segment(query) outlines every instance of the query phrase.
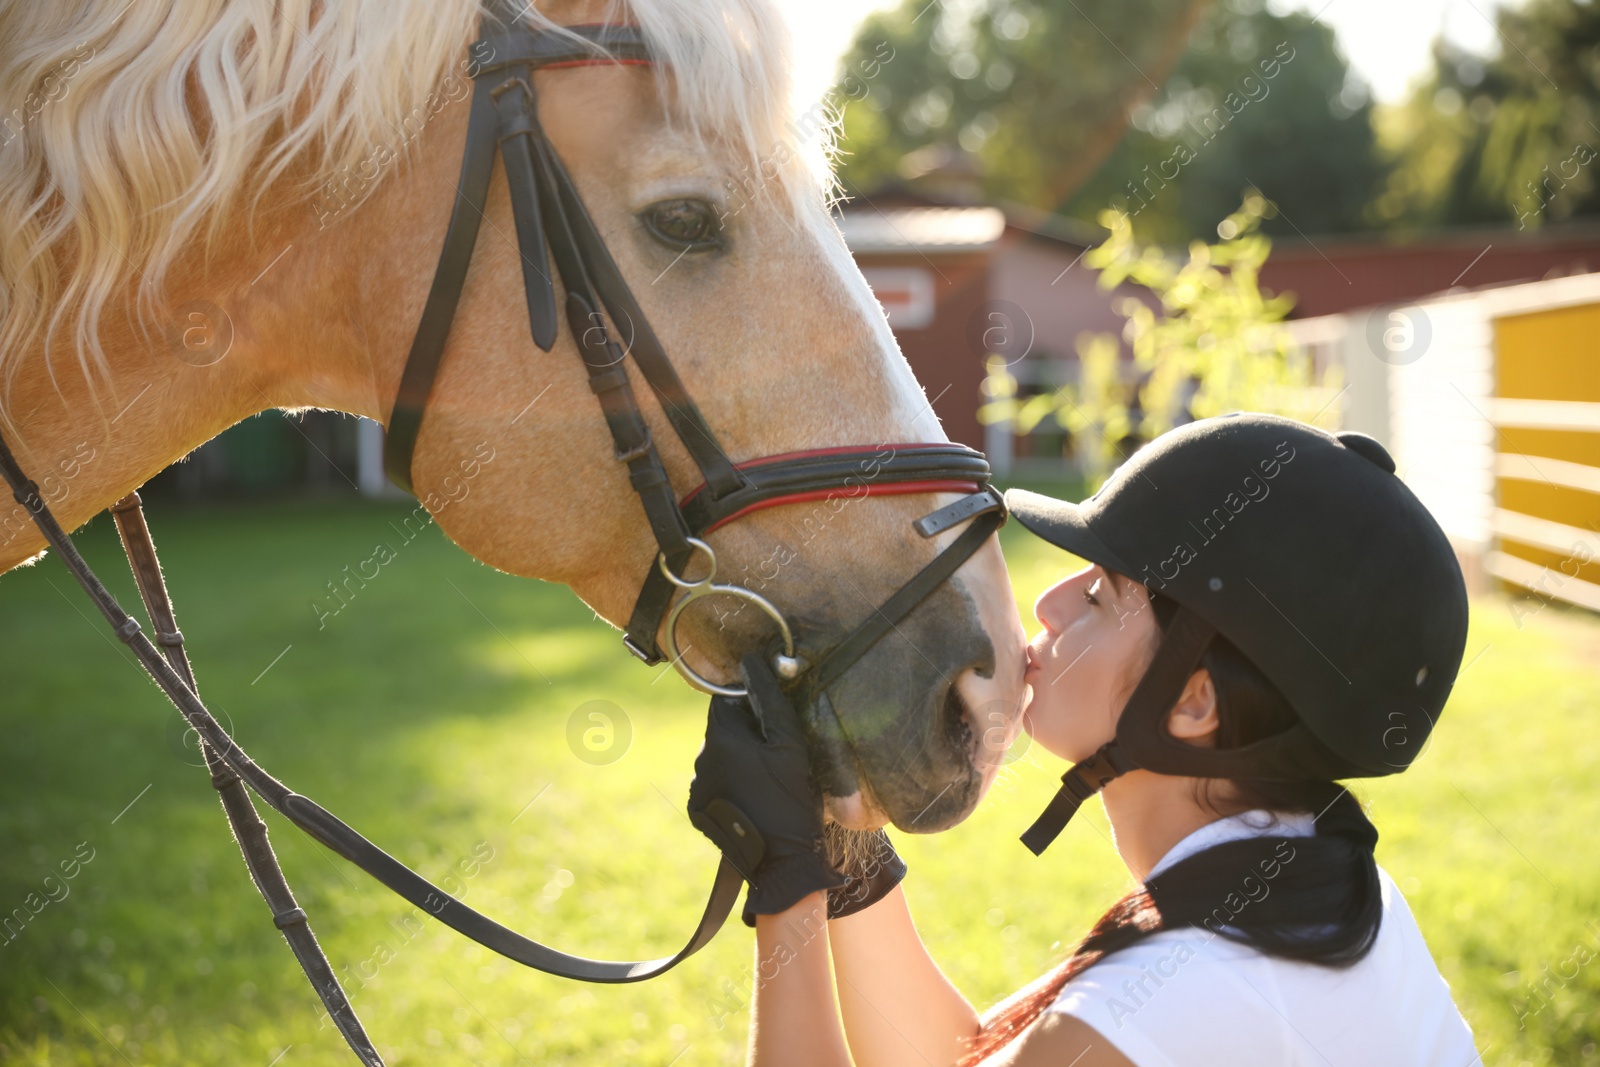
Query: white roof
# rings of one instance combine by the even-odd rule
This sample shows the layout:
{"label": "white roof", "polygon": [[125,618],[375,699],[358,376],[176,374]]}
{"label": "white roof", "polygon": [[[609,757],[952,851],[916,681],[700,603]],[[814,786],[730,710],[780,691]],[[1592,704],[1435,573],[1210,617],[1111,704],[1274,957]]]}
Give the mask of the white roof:
{"label": "white roof", "polygon": [[992,207],[899,207],[880,210],[864,203],[850,206],[837,221],[852,253],[918,251],[925,252],[978,250],[992,245],[1004,232],[1006,221],[1002,210]]}

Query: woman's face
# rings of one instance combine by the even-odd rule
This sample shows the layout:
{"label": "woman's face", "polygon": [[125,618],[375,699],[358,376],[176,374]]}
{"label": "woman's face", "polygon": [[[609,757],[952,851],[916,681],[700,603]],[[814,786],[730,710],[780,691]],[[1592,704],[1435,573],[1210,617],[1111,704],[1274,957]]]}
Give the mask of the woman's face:
{"label": "woman's face", "polygon": [[1035,604],[1035,616],[1044,628],[1029,644],[1026,679],[1033,693],[1023,716],[1025,730],[1048,751],[1071,762],[1083,761],[1115,737],[1117,720],[1136,681],[1152,657],[1158,627],[1143,585],[1094,564],[1049,588]]}

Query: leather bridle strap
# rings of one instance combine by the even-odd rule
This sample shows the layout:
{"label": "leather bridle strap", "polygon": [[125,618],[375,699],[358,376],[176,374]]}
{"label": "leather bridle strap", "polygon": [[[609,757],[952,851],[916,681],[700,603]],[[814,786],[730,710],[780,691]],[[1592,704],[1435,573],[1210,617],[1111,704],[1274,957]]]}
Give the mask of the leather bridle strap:
{"label": "leather bridle strap", "polygon": [[921,602],[952,575],[1005,521],[1004,506],[996,493],[994,506],[985,509],[958,538],[828,652],[826,656],[812,667],[806,679],[806,685],[811,692],[820,692],[828,688]]}
{"label": "leather bridle strap", "polygon": [[[991,468],[982,454],[959,444],[889,444],[870,449],[851,447],[822,449],[776,455],[742,463],[736,468],[745,485],[719,498],[703,485],[687,495],[679,506],[690,533],[698,539],[757,510],[792,504],[858,499],[864,497],[940,492],[978,493],[988,484]],[[657,635],[677,589],[658,568],[651,568],[643,583],[625,632],[624,644],[633,655],[650,665],[663,661]]]}
{"label": "leather bridle strap", "polygon": [[471,99],[467,139],[452,213],[426,303],[404,369],[385,433],[384,454],[386,471],[391,480],[408,491],[413,488],[411,466],[425,408],[432,390],[470,263],[481,219],[484,213],[494,157],[494,108],[488,94],[475,91]]}
{"label": "leather bridle strap", "polygon": [[[567,317],[614,436],[619,458],[630,457],[630,480],[645,494],[671,488],[650,469],[660,462],[620,366],[622,355],[630,356],[656,394],[669,421],[716,496],[743,484],[673,367],[593,224],[571,179],[538,122],[531,70],[596,63],[647,63],[650,56],[639,29],[630,25],[581,25],[539,35],[520,28],[486,36],[474,45],[475,83],[457,198],[428,298],[407,361],[386,436],[385,461],[390,478],[406,489],[412,488],[411,467],[422,418],[438,372],[483,215],[497,146],[505,165],[521,257],[532,340],[541,350],[550,351],[557,336],[554,286],[546,257],[553,250],[568,296]],[[681,562],[689,547],[672,536],[661,506],[651,516],[652,529],[669,537],[662,547]],[[628,344],[620,353],[598,313],[602,304]]]}
{"label": "leather bridle strap", "polygon": [[[980,453],[950,444],[894,446],[888,457],[858,447],[770,457],[734,466],[689,395],[595,225],[573,181],[539,121],[535,69],[604,63],[650,63],[649,51],[636,25],[588,25],[531,33],[504,9],[491,16],[507,28],[486,34],[473,46],[474,86],[458,194],[433,284],[406,364],[386,438],[385,462],[392,479],[408,490],[417,438],[468,269],[497,153],[503,161],[519,249],[531,337],[539,349],[550,350],[558,335],[554,274],[562,282],[567,325],[612,438],[616,459],[625,465],[662,559],[679,576],[694,551],[693,540],[758,508],[845,496],[924,492],[975,492],[988,484],[989,466]],[[672,429],[702,474],[702,486],[679,503],[625,366],[630,359],[656,394]],[[624,636],[625,647],[648,664],[663,661],[658,641],[678,589],[661,568],[649,567]]]}
{"label": "leather bridle strap", "polygon": [[[250,877],[270,909],[274,921],[341,1034],[358,1057],[366,1064],[382,1063],[310,927],[307,913],[298,905],[272,849],[266,824],[262,821],[242,781],[212,745],[202,739],[200,747],[233,834],[238,843]],[[135,491],[110,508],[158,643],[169,665],[193,694],[198,692],[155,548],[143,515],[141,499]]]}
{"label": "leather bridle strap", "polygon": [[[674,955],[649,961],[621,962],[594,960],[562,953],[522,936],[469,907],[413,871],[308,798],[293,791],[262,769],[225,731],[195,694],[185,660],[174,655],[179,667],[162,654],[92,572],[0,437],[0,470],[13,493],[118,636],[216,757],[270,806],[316,839],[442,922],[479,943],[522,964],[554,975],[602,983],[631,983],[661,974],[705,946],[724,924],[744,880],[726,859],[721,862],[705,909],[690,940]],[[365,1063],[382,1064],[312,938],[308,955],[300,955],[310,935],[303,911],[288,901],[269,898],[279,925],[352,1048]],[[177,634],[169,606],[154,619],[158,632]],[[161,601],[167,600],[159,569],[146,566],[140,581],[158,583]],[[148,531],[141,522],[127,525],[126,535],[148,543]],[[134,554],[155,557],[153,544],[140,544]],[[137,559],[129,559],[138,575],[142,569]]]}

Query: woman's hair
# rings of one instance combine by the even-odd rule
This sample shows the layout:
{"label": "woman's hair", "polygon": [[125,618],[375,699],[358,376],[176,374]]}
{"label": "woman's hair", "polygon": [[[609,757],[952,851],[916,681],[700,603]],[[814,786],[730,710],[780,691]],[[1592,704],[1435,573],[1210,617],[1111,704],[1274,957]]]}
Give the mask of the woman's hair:
{"label": "woman's hair", "polygon": [[[959,1066],[972,1067],[1016,1039],[1055,999],[1066,984],[1102,958],[1164,930],[1198,927],[1272,956],[1332,966],[1349,966],[1366,956],[1375,941],[1381,917],[1381,892],[1373,852],[1378,836],[1357,800],[1337,783],[1230,779],[1226,803],[1232,812],[1257,809],[1314,816],[1315,837],[1258,837],[1224,843],[1182,860],[1113,904],[1058,969],[991,1013]],[[1215,686],[1218,708],[1217,748],[1235,748],[1292,727],[1297,718],[1285,697],[1230,641],[1218,634],[1200,658]],[[1176,602],[1152,592],[1151,603],[1163,631],[1177,611]],[[1213,779],[1200,780],[1200,802],[1224,815],[1212,793]]]}

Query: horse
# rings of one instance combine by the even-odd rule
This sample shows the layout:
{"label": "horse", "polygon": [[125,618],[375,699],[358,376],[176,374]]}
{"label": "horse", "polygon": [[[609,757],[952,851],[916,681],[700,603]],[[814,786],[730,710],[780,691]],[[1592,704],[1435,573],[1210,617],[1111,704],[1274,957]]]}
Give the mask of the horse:
{"label": "horse", "polygon": [[[13,104],[0,128],[0,432],[69,530],[228,427],[265,409],[330,409],[387,423],[451,209],[468,115],[470,43],[484,15],[478,0],[98,0],[73,6],[17,4],[0,11],[0,99]],[[625,21],[638,27],[657,62],[584,64],[535,74],[540,123],[572,174],[596,226],[722,445],[734,460],[811,450],[947,440],[831,218],[827,126],[791,118],[784,28],[769,0],[554,0],[518,15],[536,28]],[[567,584],[600,618],[620,627],[658,552],[565,331],[548,353],[531,343],[506,175],[497,166],[482,215],[482,231],[410,466],[413,491],[459,547],[500,571]],[[997,541],[992,538],[806,709],[832,819],[841,826],[933,832],[962,820],[987,788],[1019,726],[1024,642]],[[948,492],[822,500],[764,510],[707,535],[723,575],[737,574],[793,620],[800,647],[821,648],[858,623],[956,535],[914,536],[912,519],[957,498]],[[682,615],[683,662],[712,682],[736,678],[740,655],[771,637],[765,615],[701,604]],[[692,491],[698,471],[648,389],[641,402],[675,492]],[[43,542],[20,508],[0,512],[0,574],[40,557]]]}

